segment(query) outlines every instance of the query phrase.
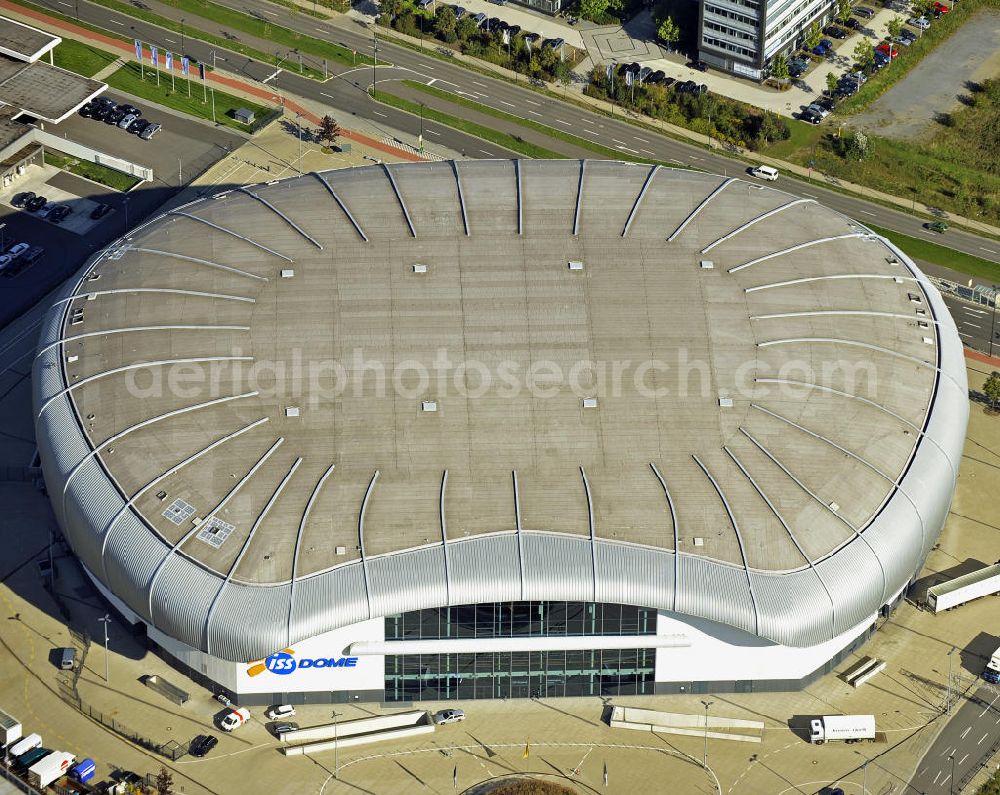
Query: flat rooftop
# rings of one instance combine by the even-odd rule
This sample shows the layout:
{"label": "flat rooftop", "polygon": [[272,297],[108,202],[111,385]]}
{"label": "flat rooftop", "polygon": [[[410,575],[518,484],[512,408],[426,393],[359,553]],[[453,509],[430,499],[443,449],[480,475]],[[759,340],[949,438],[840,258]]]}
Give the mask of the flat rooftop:
{"label": "flat rooftop", "polygon": [[368,557],[432,543],[451,538],[523,528],[630,542],[765,571],[798,570],[846,545],[880,511],[909,463],[934,394],[937,344],[921,286],[882,242],[841,214],[770,187],[702,173],[611,162],[479,161],[349,169],[236,190],[178,209],[136,231],[81,284],[63,330],[70,393],[86,435],[115,481],[158,535],[209,569],[251,584],[288,581],[300,532],[299,577],[359,558],[359,523]]}
{"label": "flat rooftop", "polygon": [[74,112],[82,105],[105,89],[105,84],[41,62],[27,63],[0,56],[0,106],[6,105],[43,120],[55,123],[61,121]]}
{"label": "flat rooftop", "polygon": [[5,55],[18,60],[31,62],[35,61],[62,41],[61,37],[57,36],[8,18],[0,16],[0,55]]}

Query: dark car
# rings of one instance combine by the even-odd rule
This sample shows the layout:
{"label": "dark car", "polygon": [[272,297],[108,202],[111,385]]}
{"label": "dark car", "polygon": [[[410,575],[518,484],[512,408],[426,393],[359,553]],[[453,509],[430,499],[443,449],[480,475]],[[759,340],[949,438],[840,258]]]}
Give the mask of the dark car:
{"label": "dark car", "polygon": [[804,110],[800,115],[800,120],[817,126],[822,120],[819,115],[809,110]]}
{"label": "dark car", "polygon": [[509,25],[507,29],[512,37],[516,35],[521,32],[522,28],[518,25]]}
{"label": "dark car", "polygon": [[19,193],[14,196],[11,202],[12,206],[16,208],[23,208],[32,200],[36,197],[36,193],[29,191]]}
{"label": "dark car", "polygon": [[689,68],[704,72],[708,72],[708,65],[704,61],[698,60],[693,61],[689,62],[685,65]]}
{"label": "dark car", "polygon": [[137,135],[142,133],[151,123],[147,120],[140,118],[136,118],[128,127],[126,131]]}
{"label": "dark car", "polygon": [[543,46],[547,46],[553,49],[559,49],[563,47],[565,43],[564,39],[560,38],[554,38],[546,41]]}
{"label": "dark car", "polygon": [[279,737],[284,734],[289,732],[298,730],[300,726],[296,723],[290,722],[284,722],[280,723],[276,723],[272,726],[272,730],[275,736]]}
{"label": "dark car", "polygon": [[661,84],[665,87],[669,87],[676,82],[675,78],[667,76],[662,79]]}
{"label": "dark car", "polygon": [[121,104],[117,106],[117,110],[123,112],[127,115],[129,114],[139,116],[141,115],[141,111],[137,108],[129,104]]}
{"label": "dark car", "polygon": [[126,115],[123,111],[115,110],[104,115],[102,120],[107,124],[114,125],[116,126]]}
{"label": "dark car", "polygon": [[661,70],[657,70],[649,75],[646,81],[647,83],[652,84],[660,83],[666,78],[665,72]]}
{"label": "dark car", "polygon": [[209,753],[217,744],[218,740],[215,736],[209,735],[199,735],[192,741],[189,752],[192,756],[199,757],[203,757]]}
{"label": "dark car", "polygon": [[845,26],[852,30],[856,31],[862,29],[862,25],[856,18],[851,17],[844,22]]}
{"label": "dark car", "polygon": [[830,25],[823,29],[823,32],[835,39],[843,39],[847,38],[848,34],[844,29],[838,26]]}
{"label": "dark car", "polygon": [[87,102],[78,110],[78,114],[82,117],[87,118],[91,116],[95,109],[95,105],[91,102]]}
{"label": "dark car", "polygon": [[833,111],[835,107],[835,103],[831,99],[827,98],[821,98],[814,103],[829,112]]}
{"label": "dark car", "polygon": [[693,80],[689,80],[679,83],[675,86],[675,90],[681,93],[686,93],[693,92],[697,89],[697,85]]}
{"label": "dark car", "polygon": [[72,213],[72,209],[67,205],[58,205],[49,212],[47,219],[53,223],[59,224]]}
{"label": "dark car", "polygon": [[949,228],[946,222],[938,220],[926,223],[923,225],[927,230],[942,234]]}
{"label": "dark car", "polygon": [[112,209],[110,205],[101,203],[97,205],[90,213],[90,218],[95,220],[103,217],[109,213]]}
{"label": "dark car", "polygon": [[701,84],[696,86],[692,89],[693,93],[701,95],[708,93],[708,88],[707,84]]}
{"label": "dark car", "polygon": [[43,196],[36,196],[25,203],[25,209],[30,212],[35,213],[42,209],[47,203],[47,199]]}

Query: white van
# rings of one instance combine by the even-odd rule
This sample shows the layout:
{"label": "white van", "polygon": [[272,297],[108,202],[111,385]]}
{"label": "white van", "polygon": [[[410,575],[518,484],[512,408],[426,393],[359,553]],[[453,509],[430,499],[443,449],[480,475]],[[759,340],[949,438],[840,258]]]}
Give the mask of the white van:
{"label": "white van", "polygon": [[759,165],[751,169],[750,173],[754,176],[769,181],[777,181],[779,172],[775,168],[764,165]]}
{"label": "white van", "polygon": [[240,707],[229,711],[224,715],[220,722],[220,727],[227,732],[231,732],[245,724],[249,720],[250,716],[248,709]]}
{"label": "white van", "polygon": [[33,749],[41,746],[42,742],[42,737],[34,732],[14,744],[7,749],[7,753],[14,758],[22,755]]}

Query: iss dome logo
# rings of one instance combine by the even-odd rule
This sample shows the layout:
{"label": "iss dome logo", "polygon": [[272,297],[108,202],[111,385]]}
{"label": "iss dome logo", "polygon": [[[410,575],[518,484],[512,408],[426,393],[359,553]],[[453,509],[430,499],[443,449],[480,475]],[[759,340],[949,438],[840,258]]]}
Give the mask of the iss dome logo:
{"label": "iss dome logo", "polygon": [[300,669],[345,668],[353,668],[357,666],[358,657],[296,658],[294,649],[288,648],[273,654],[265,659],[251,663],[246,672],[251,678],[266,671],[283,676],[291,674]]}

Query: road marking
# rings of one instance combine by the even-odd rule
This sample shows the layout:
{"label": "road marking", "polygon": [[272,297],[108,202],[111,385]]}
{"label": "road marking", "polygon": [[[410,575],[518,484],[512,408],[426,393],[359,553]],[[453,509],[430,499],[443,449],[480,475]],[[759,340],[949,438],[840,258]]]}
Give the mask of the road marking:
{"label": "road marking", "polygon": [[869,211],[863,210],[859,210],[859,212],[863,213],[872,217],[877,217],[875,213]]}
{"label": "road marking", "polygon": [[114,24],[116,24],[124,27],[124,23],[118,20],[114,19],[113,19],[108,20]]}
{"label": "road marking", "polygon": [[948,756],[954,752],[957,748],[957,747],[954,749],[947,749],[947,748],[942,752],[941,756]]}
{"label": "road marking", "polygon": [[655,152],[645,149],[641,149],[642,152],[652,156],[655,156]]}
{"label": "road marking", "polygon": [[941,774],[941,771],[938,771],[932,783],[936,785]]}
{"label": "road marking", "polygon": [[426,85],[431,86],[439,79],[436,78],[432,78],[431,80],[426,83]]}
{"label": "road marking", "polygon": [[383,118],[387,118],[389,117],[385,114],[378,111],[373,111],[374,114]]}
{"label": "road marking", "polygon": [[525,99],[525,103],[526,102],[537,107],[541,107],[541,103],[529,99]]}
{"label": "road marking", "polygon": [[958,766],[961,767],[964,763],[967,758],[968,758],[969,754],[964,755],[962,758],[958,763]]}
{"label": "road marking", "polygon": [[500,100],[498,100],[500,103],[509,107],[515,108],[518,107],[514,104],[506,101]]}
{"label": "road marking", "polygon": [[568,127],[572,126],[570,123],[560,119],[555,119],[554,121]]}
{"label": "road marking", "polygon": [[951,776],[950,772],[941,782],[941,786],[944,787],[951,777]]}
{"label": "road marking", "polygon": [[271,16],[276,17],[278,16],[278,14],[274,12],[262,9],[261,8],[262,13],[267,14]]}
{"label": "road marking", "polygon": [[431,129],[427,129],[426,131],[427,133],[432,135],[439,136],[440,138],[441,133]]}
{"label": "road marking", "polygon": [[535,111],[529,110],[527,112],[534,115],[541,117],[543,115]]}
{"label": "road marking", "polygon": [[816,199],[820,197],[817,196],[812,194],[804,193],[803,191],[802,195],[807,197]]}
{"label": "road marking", "polygon": [[[960,739],[964,740],[971,730],[971,725],[960,735]],[[988,706],[986,711],[985,709],[983,713],[981,713],[980,718],[989,708]]]}
{"label": "road marking", "polygon": [[[963,326],[976,328],[978,329],[982,327],[978,325],[966,322]],[[987,710],[984,710],[984,711],[980,716],[984,715]]]}
{"label": "road marking", "polygon": [[624,146],[625,142],[623,142],[617,139],[612,139],[612,142],[620,145]]}
{"label": "road marking", "polygon": [[[972,338],[972,335],[961,332],[959,332],[959,335],[965,337]],[[1000,721],[997,722],[1000,723]]]}
{"label": "road marking", "polygon": [[702,160],[702,158],[695,156],[692,155],[688,157],[692,160],[698,161]]}
{"label": "road marking", "polygon": [[670,157],[669,161],[674,163],[678,165],[683,165],[685,164],[681,161]]}
{"label": "road marking", "polygon": [[319,32],[324,33],[328,32],[324,29],[326,28],[317,27],[314,27],[314,31],[315,30]]}
{"label": "road marking", "polygon": [[335,97],[324,92],[319,92],[321,95],[327,97],[331,99],[335,99]]}
{"label": "road marking", "polygon": [[473,80],[471,82],[475,85],[477,85],[484,88],[488,88],[488,86],[477,81]]}
{"label": "road marking", "polygon": [[995,250],[980,246],[980,250],[995,254],[999,252]]}
{"label": "road marking", "polygon": [[486,150],[484,150],[480,149],[479,151],[483,153],[489,157],[494,157],[497,156],[493,153]]}
{"label": "road marking", "polygon": [[983,315],[987,314],[985,310],[980,310],[974,309],[964,306],[963,305],[962,310],[970,314]]}
{"label": "road marking", "polygon": [[63,1],[65,0],[59,0],[59,4],[69,7],[73,7],[71,3],[65,2]]}
{"label": "road marking", "polygon": [[996,722],[996,725],[1000,725],[1000,718],[998,718]]}
{"label": "road marking", "polygon": [[164,37],[165,39],[165,41],[172,43],[177,43],[176,40],[171,39],[166,37]]}
{"label": "road marking", "polygon": [[984,733],[984,734],[981,739],[977,742],[977,746],[982,744],[985,739],[989,736],[988,733]]}
{"label": "road marking", "polygon": [[644,143],[649,143],[649,141],[638,136],[633,136],[635,140],[637,140]]}
{"label": "road marking", "polygon": [[625,146],[620,145],[616,147],[617,149],[634,154],[638,154],[637,150],[631,149]]}

